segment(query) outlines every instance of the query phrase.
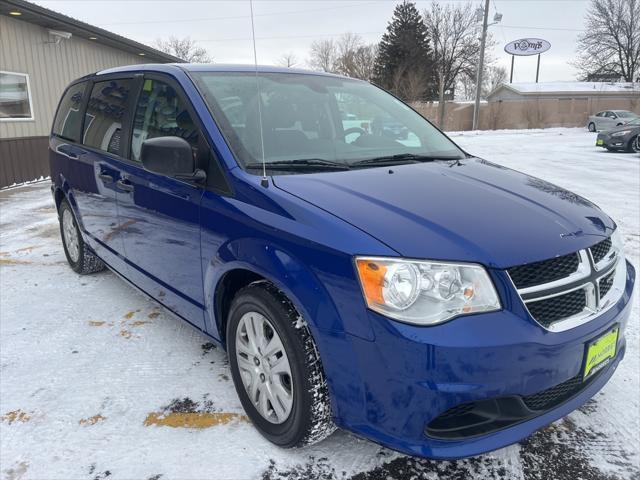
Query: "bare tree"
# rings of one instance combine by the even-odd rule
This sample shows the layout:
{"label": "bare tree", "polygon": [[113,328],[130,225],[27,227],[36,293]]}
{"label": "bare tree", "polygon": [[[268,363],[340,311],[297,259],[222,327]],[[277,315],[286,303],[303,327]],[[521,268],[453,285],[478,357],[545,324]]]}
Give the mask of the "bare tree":
{"label": "bare tree", "polygon": [[640,0],[592,0],[585,19],[585,32],[578,37],[578,57],[573,64],[585,77],[595,73],[618,74],[628,82],[636,81],[640,75]]}
{"label": "bare tree", "polygon": [[377,44],[365,44],[359,35],[351,33],[346,33],[336,40],[319,40],[312,43],[309,62],[310,66],[315,69],[367,80],[372,79],[375,59],[377,54]]}
{"label": "bare tree", "polygon": [[391,80],[390,89],[406,101],[410,103],[422,101],[428,89],[428,73],[422,70],[411,68],[411,64],[408,61],[398,65]]}
{"label": "bare tree", "polygon": [[277,64],[284,67],[291,68],[298,64],[298,61],[296,56],[293,52],[289,52],[284,54],[278,59]]}
{"label": "bare tree", "polygon": [[366,45],[360,36],[350,33],[346,33],[339,38],[337,42],[337,58],[335,64],[335,71],[344,75],[365,80],[370,80],[373,75],[373,71],[375,60],[377,53],[377,44],[372,44]]}
{"label": "bare tree", "polygon": [[483,76],[484,81],[483,84],[483,89],[482,96],[485,98],[502,83],[506,82],[508,75],[506,68],[499,66],[488,66],[484,75]]}
{"label": "bare tree", "polygon": [[[487,95],[493,91],[499,84],[507,81],[508,75],[507,70],[503,67],[494,65],[495,59],[486,53],[483,77],[483,85],[481,91],[481,98],[486,99]],[[475,96],[475,87],[477,75],[476,66],[461,73],[456,81],[456,100],[472,100]]]}
{"label": "bare tree", "polygon": [[439,94],[438,125],[442,126],[445,114],[445,92],[454,88],[460,75],[470,75],[478,61],[480,45],[479,45],[475,11],[470,2],[464,5],[448,5],[444,6],[434,0],[429,8],[423,12],[423,17],[432,46],[435,73]]}
{"label": "bare tree", "polygon": [[465,73],[460,75],[456,82],[455,92],[455,96],[456,100],[472,100],[475,94],[475,90],[476,78],[469,74]]}
{"label": "bare tree", "polygon": [[326,39],[324,40],[317,40],[312,43],[311,48],[310,57],[308,62],[311,68],[327,72],[334,72],[336,68],[336,63],[338,56],[337,47],[335,43],[332,39]]}
{"label": "bare tree", "polygon": [[182,38],[182,39],[172,36],[168,40],[158,39],[154,42],[154,46],[163,52],[168,53],[185,61],[191,63],[210,63],[213,61],[211,56],[205,48],[199,47],[195,41],[188,37]]}

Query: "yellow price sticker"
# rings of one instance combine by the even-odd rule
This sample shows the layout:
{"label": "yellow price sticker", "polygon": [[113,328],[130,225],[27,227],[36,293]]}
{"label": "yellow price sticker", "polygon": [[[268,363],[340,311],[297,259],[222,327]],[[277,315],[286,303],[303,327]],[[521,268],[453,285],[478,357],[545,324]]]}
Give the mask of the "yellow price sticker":
{"label": "yellow price sticker", "polygon": [[616,327],[598,339],[588,347],[585,365],[584,369],[583,380],[600,370],[610,359],[615,357],[616,352],[619,328]]}

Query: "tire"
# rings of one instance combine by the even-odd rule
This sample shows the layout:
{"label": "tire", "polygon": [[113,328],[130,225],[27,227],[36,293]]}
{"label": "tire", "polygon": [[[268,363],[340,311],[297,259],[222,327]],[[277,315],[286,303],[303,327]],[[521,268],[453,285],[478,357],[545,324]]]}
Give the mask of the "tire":
{"label": "tire", "polygon": [[84,275],[104,270],[106,265],[93,253],[89,250],[84,241],[76,221],[75,216],[71,208],[66,199],[61,202],[58,212],[60,227],[60,231],[65,255],[70,266],[76,273]]}
{"label": "tire", "polygon": [[[272,443],[285,448],[300,447],[317,443],[331,434],[336,428],[333,422],[328,387],[318,352],[307,325],[286,296],[271,284],[263,281],[254,283],[240,290],[232,301],[227,324],[227,349],[231,371],[235,387],[245,411],[258,431]],[[251,356],[253,352],[248,334],[253,325],[253,339],[262,345],[259,356]],[[279,347],[282,355],[267,356],[264,346],[277,345],[280,340]],[[273,406],[272,399],[278,404],[277,412]],[[263,342],[259,342],[259,335],[263,335]],[[286,374],[286,367],[285,362],[290,368]],[[290,400],[288,412],[286,406]]]}
{"label": "tire", "polygon": [[631,138],[629,142],[627,147],[627,151],[631,153],[640,153],[640,135],[636,135],[635,137]]}
{"label": "tire", "polygon": [[588,125],[588,130],[591,132],[595,132],[596,130],[595,124],[592,122],[591,121]]}

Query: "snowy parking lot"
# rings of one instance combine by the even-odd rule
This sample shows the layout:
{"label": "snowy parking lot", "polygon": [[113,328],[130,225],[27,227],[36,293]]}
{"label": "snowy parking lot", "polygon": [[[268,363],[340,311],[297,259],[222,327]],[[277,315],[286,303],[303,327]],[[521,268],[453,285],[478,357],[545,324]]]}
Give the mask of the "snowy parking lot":
{"label": "snowy parking lot", "polygon": [[[266,441],[248,423],[235,392],[224,351],[108,272],[78,277],[66,264],[48,182],[0,191],[0,477],[7,480],[30,479],[311,479],[455,479],[478,478],[523,479],[640,479],[640,344],[639,295],[634,296],[634,306],[627,331],[627,356],[607,386],[585,406],[518,444],[483,456],[455,462],[437,462],[407,457],[341,431],[316,446],[299,450],[282,450]],[[592,200],[617,221],[625,237],[627,256],[636,267],[640,264],[640,158],[635,154],[611,153],[595,146],[595,135],[579,128],[455,133],[450,136],[470,153],[548,180]]]}

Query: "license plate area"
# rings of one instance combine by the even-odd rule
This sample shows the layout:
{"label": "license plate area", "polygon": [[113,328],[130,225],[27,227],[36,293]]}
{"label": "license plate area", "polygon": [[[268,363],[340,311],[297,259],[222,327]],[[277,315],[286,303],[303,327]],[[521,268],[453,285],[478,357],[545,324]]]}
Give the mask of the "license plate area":
{"label": "license plate area", "polygon": [[604,145],[604,141],[602,139],[598,139],[596,142],[597,147],[598,146],[600,146]]}
{"label": "license plate area", "polygon": [[617,353],[617,347],[619,332],[619,324],[614,327],[590,342],[586,346],[585,353],[585,357],[583,369],[583,381],[585,381],[594,375],[611,362],[615,357]]}

